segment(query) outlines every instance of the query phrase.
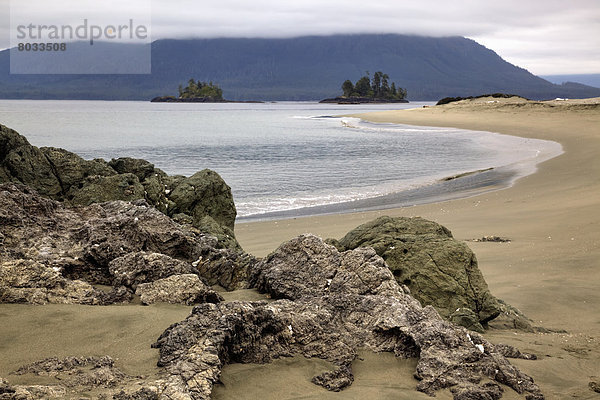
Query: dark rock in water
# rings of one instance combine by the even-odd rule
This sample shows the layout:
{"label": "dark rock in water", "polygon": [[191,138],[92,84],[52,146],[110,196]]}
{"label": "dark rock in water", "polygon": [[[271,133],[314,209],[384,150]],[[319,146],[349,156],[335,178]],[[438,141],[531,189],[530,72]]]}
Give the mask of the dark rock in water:
{"label": "dark rock in water", "polygon": [[[284,244],[269,257],[253,268],[253,281],[259,282],[263,289],[294,300],[284,299],[271,302],[237,302],[197,305],[185,320],[170,327],[162,334],[154,346],[160,349],[159,365],[168,373],[172,396],[208,399],[224,364],[236,362],[249,363],[265,363],[279,357],[301,354],[307,357],[316,357],[332,362],[335,370],[325,372],[313,378],[313,382],[332,390],[339,390],[353,382],[351,363],[357,356],[358,348],[392,352],[399,357],[419,357],[415,375],[418,379],[417,390],[433,396],[438,389],[455,387],[455,398],[498,398],[498,383],[509,386],[519,393],[527,393],[530,398],[544,398],[532,379],[510,364],[494,346],[479,335],[448,323],[430,306],[424,308],[405,292],[379,257],[369,250],[361,249],[340,253],[314,236],[305,235]],[[314,276],[306,283],[306,276]],[[485,378],[493,383],[482,383]]]}
{"label": "dark rock in water", "polygon": [[[201,275],[201,271],[210,271],[208,278],[218,281],[229,282],[241,286],[248,286],[240,280],[247,279],[247,270],[256,260],[243,252],[216,248],[217,239],[179,225],[141,199],[134,202],[115,201],[76,208],[66,208],[64,204],[41,196],[28,187],[18,184],[0,184],[0,236],[4,245],[0,248],[0,300],[4,302],[101,304],[126,301],[139,284],[151,282],[174,275],[191,274]],[[106,293],[94,288],[91,284],[114,285],[113,291]],[[193,264],[203,266],[198,270]]]}
{"label": "dark rock in water", "polygon": [[147,161],[133,158],[118,158],[107,162],[103,160],[86,160],[71,152],[56,148],[38,148],[29,144],[27,140],[15,131],[0,124],[0,183],[14,182],[24,184],[38,191],[41,195],[73,205],[85,205],[117,200],[131,201],[144,198],[151,206],[170,216],[180,213],[185,213],[191,217],[191,223],[198,229],[219,239],[219,247],[241,249],[234,236],[233,228],[236,212],[230,189],[217,173],[205,169],[189,178],[179,176],[171,177]]}
{"label": "dark rock in water", "polygon": [[184,213],[190,215],[196,221],[201,221],[204,216],[208,215],[221,226],[228,228],[233,232],[236,214],[236,210],[230,188],[215,171],[205,169],[179,182],[174,188],[169,197],[175,204],[175,208],[169,212],[176,213]]}
{"label": "dark rock in water", "polygon": [[135,294],[140,296],[142,304],[147,305],[159,302],[177,304],[193,305],[200,303],[217,303],[224,300],[219,294],[201,282],[198,276],[194,274],[184,274],[180,275],[173,275],[147,283],[138,284]]}
{"label": "dark rock in water", "polygon": [[456,241],[448,229],[434,222],[419,218],[401,218],[381,217],[356,228],[338,241],[333,241],[341,251],[367,246],[372,247],[386,262],[398,282],[409,287],[412,295],[424,305],[433,305],[444,318],[449,318],[458,323],[465,323],[470,329],[481,330],[482,326],[500,314],[501,308],[495,297],[490,293],[486,283],[478,267],[476,258],[472,251],[463,243]]}

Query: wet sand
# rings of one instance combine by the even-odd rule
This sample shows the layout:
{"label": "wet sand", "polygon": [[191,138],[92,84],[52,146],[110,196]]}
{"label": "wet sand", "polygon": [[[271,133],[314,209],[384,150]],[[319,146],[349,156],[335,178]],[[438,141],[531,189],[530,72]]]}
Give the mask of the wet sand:
{"label": "wet sand", "polygon": [[115,361],[116,365],[127,374],[135,376],[140,375],[153,376],[160,370],[156,365],[158,358],[158,350],[150,347],[168,326],[184,319],[189,315],[192,307],[164,304],[148,306],[131,305],[113,306],[93,306],[52,304],[39,306],[12,304],[0,304],[0,376],[15,384],[33,384],[39,382],[39,378],[31,375],[11,375],[18,367],[49,357],[86,356],[99,356],[110,355]]}
{"label": "wet sand", "polygon": [[513,361],[525,372],[532,376],[549,399],[577,398],[582,399],[596,399],[599,395],[588,388],[588,382],[600,379],[600,231],[600,99],[531,103],[520,100],[482,98],[476,101],[419,109],[371,113],[359,116],[370,121],[450,127],[497,132],[529,138],[553,140],[562,144],[565,153],[539,165],[536,173],[520,179],[512,187],[468,198],[411,207],[351,214],[343,214],[238,224],[235,233],[245,250],[257,255],[266,255],[280,243],[301,233],[310,232],[323,237],[339,238],[356,226],[382,215],[401,216],[422,216],[447,226],[459,241],[494,235],[511,238],[511,243],[476,242],[467,243],[477,255],[480,268],[493,294],[520,309],[537,324],[547,328],[567,330],[567,334],[532,334],[491,329],[486,335],[491,342],[504,342],[535,353],[542,359],[535,361]]}

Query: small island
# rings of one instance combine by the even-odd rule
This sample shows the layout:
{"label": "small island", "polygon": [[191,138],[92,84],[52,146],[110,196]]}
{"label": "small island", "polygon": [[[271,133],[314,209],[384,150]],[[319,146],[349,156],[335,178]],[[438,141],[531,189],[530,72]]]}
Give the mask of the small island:
{"label": "small island", "polygon": [[373,79],[371,80],[368,72],[363,76],[354,84],[349,80],[344,81],[341,87],[343,95],[338,97],[321,100],[320,103],[354,104],[371,103],[409,103],[406,99],[407,93],[406,89],[402,88],[397,88],[395,82],[389,83],[389,75],[377,70],[373,76]]}
{"label": "small island", "polygon": [[161,96],[153,98],[150,102],[172,102],[195,103],[263,103],[260,101],[233,101],[224,99],[222,89],[217,85],[212,82],[195,81],[193,78],[189,78],[188,85],[184,88],[180,83],[178,90],[178,96]]}

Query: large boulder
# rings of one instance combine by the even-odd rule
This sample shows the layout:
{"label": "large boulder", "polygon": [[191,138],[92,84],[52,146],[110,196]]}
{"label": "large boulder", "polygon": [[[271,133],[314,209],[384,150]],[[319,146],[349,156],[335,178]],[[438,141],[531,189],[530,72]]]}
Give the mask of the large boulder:
{"label": "large boulder", "polygon": [[30,186],[38,191],[43,195],[53,198],[58,198],[62,197],[64,193],[59,180],[54,172],[50,163],[41,150],[36,147],[30,145],[29,142],[15,131],[4,126],[0,125],[0,168],[2,171],[0,178],[5,182],[19,182]]}
{"label": "large boulder", "polygon": [[341,253],[334,247],[323,243],[321,239],[313,235],[302,235],[283,244],[274,252],[253,267],[251,285],[277,299],[289,299],[294,300],[307,296],[311,297],[338,292],[351,293],[362,295],[394,295],[398,293],[399,286],[381,258],[371,248],[363,248]]}
{"label": "large boulder", "polygon": [[[48,160],[61,184],[64,193],[68,193],[72,189],[76,189],[83,185],[85,180],[89,177],[96,176],[109,176],[117,174],[105,161],[100,159],[92,160],[85,160],[76,154],[63,149],[50,147],[42,147],[40,150]],[[72,200],[67,197],[66,200]]]}
{"label": "large boulder", "polygon": [[165,214],[169,214],[170,210],[173,208],[174,204],[168,197],[172,189],[174,183],[180,180],[175,177],[171,177],[146,160],[125,157],[113,159],[107,164],[120,174],[134,174],[143,187],[144,197],[149,203]]}
{"label": "large boulder", "polygon": [[144,188],[134,174],[128,173],[109,176],[95,176],[89,177],[81,182],[81,187],[72,188],[67,195],[72,204],[81,205],[87,205],[117,200],[130,201],[144,198]]}
{"label": "large boulder", "polygon": [[33,188],[43,195],[58,200],[67,200],[67,192],[80,188],[86,178],[93,176],[109,176],[117,173],[102,160],[94,160],[88,161],[66,150],[49,147],[38,148],[32,145],[22,136],[15,131],[2,125],[0,125],[0,170],[0,182],[20,182]]}
{"label": "large boulder", "polygon": [[172,214],[183,213],[190,215],[196,223],[201,221],[204,216],[208,215],[221,226],[227,228],[233,232],[236,215],[236,211],[230,188],[216,172],[206,169],[196,173],[190,177],[180,181],[174,188],[169,197],[175,204],[174,209],[170,211]]}
{"label": "large boulder", "polygon": [[143,251],[129,253],[123,256],[116,258],[109,262],[109,272],[113,279],[113,286],[124,286],[135,290],[139,284],[151,282],[174,275],[195,273],[195,269],[191,264],[171,257],[165,254],[157,253],[150,253]]}
{"label": "large boulder", "polygon": [[409,287],[412,295],[424,305],[432,305],[443,317],[475,330],[481,331],[486,323],[499,315],[502,307],[491,293],[478,267],[475,255],[465,244],[454,239],[448,229],[436,223],[419,217],[411,218],[402,217],[394,218],[384,216],[355,228],[338,241],[330,240],[341,251],[350,250],[362,247],[372,247],[385,261],[398,282]]}
{"label": "large boulder", "polygon": [[203,232],[217,237],[219,248],[241,249],[235,238],[234,227],[236,211],[230,189],[216,172],[208,170],[201,171],[188,178],[181,176],[169,176],[146,160],[127,158],[117,158],[107,162],[100,159],[86,160],[71,152],[59,148],[47,147],[40,148],[33,146],[22,135],[0,124],[0,183],[15,182],[24,184],[34,189],[44,196],[78,206],[117,200],[130,201],[143,199],[163,213],[170,216],[183,215],[189,217],[189,223]]}

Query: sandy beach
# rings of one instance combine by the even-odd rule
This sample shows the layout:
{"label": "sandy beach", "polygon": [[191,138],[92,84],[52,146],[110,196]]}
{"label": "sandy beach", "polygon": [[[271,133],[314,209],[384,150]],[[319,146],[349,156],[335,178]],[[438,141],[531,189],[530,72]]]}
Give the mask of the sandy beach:
{"label": "sandy beach", "polygon": [[[518,308],[533,320],[533,324],[554,331],[547,333],[525,333],[492,327],[485,335],[491,342],[509,344],[538,356],[536,361],[510,360],[538,383],[547,399],[596,399],[599,395],[588,388],[589,381],[600,381],[600,291],[600,169],[600,99],[560,101],[539,103],[512,99],[484,99],[435,107],[359,115],[368,121],[464,128],[556,141],[563,145],[564,154],[540,164],[537,172],[517,181],[514,186],[462,199],[388,210],[236,224],[236,234],[245,251],[263,257],[284,241],[308,232],[324,237],[340,238],[348,231],[379,216],[420,216],[441,223],[452,231],[456,239],[466,241],[477,256],[480,268],[493,294]],[[3,304],[0,308],[0,376],[16,384],[33,384],[31,377],[10,374],[19,366],[45,357],[76,355],[111,355],[119,368],[131,375],[151,377],[157,374],[158,351],[149,347],[169,325],[186,317],[192,307],[171,305],[140,306],[136,305],[93,307],[78,305],[52,305],[42,306]],[[353,365],[355,380],[351,387],[339,393],[330,392],[309,382],[311,377],[329,366],[323,361],[297,357],[281,359],[267,365],[235,364],[225,366],[221,379],[223,384],[214,386],[213,399],[316,399],[424,399],[430,397],[414,390],[417,382],[413,377],[416,360],[398,360],[393,355],[364,352]],[[264,298],[253,290],[223,293],[226,300]],[[474,242],[470,240],[490,235],[508,237],[511,243]],[[515,391],[505,388],[504,399],[523,399]],[[439,391],[436,398],[451,398],[449,390]],[[95,398],[94,393],[81,393],[81,398]]]}
{"label": "sandy beach", "polygon": [[504,342],[537,354],[540,359],[536,361],[513,360],[523,371],[531,375],[550,399],[599,397],[587,387],[590,381],[600,379],[600,293],[597,289],[600,282],[600,128],[600,99],[539,102],[528,102],[524,100],[483,98],[474,101],[455,103],[439,107],[371,113],[358,116],[368,121],[449,127],[489,131],[530,138],[551,140],[561,143],[565,153],[539,165],[536,173],[520,179],[510,188],[463,199],[425,205],[381,211],[237,224],[236,235],[246,251],[264,257],[280,243],[301,233],[310,232],[323,237],[339,238],[355,227],[380,215],[401,216],[419,216],[436,221],[449,228],[457,239],[467,241],[489,235],[511,238],[511,243],[467,242],[478,257],[480,268],[493,294],[522,310],[537,325],[567,333],[533,334],[492,329],[486,335],[492,342]]}

